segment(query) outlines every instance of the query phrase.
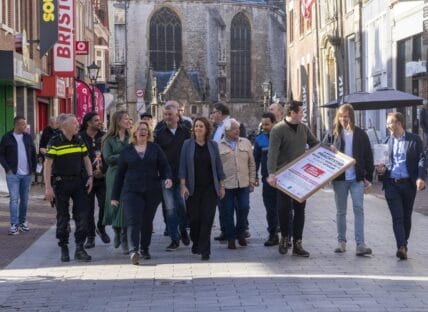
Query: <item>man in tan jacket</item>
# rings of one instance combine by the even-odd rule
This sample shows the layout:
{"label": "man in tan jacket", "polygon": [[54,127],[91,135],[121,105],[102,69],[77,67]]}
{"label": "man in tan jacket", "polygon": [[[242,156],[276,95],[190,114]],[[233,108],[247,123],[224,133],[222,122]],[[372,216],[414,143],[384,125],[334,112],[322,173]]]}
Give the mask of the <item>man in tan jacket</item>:
{"label": "man in tan jacket", "polygon": [[[255,187],[256,173],[256,168],[251,144],[249,140],[245,138],[239,137],[240,130],[240,123],[236,120],[230,117],[224,124],[225,135],[219,143],[219,147],[220,155],[226,177],[224,181],[225,185],[225,195],[220,204],[219,208],[223,210],[225,231],[224,235],[228,241],[228,249],[236,249],[235,240],[238,239],[238,243],[242,246],[246,246],[247,242],[245,237],[245,233],[250,205],[249,204],[249,198],[250,190]],[[236,202],[236,226],[234,222],[235,200]]]}

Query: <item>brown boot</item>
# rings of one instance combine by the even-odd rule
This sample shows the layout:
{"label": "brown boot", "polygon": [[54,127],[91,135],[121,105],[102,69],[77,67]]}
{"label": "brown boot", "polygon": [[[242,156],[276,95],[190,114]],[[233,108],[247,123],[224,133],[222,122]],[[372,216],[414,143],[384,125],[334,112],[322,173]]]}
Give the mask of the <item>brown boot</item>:
{"label": "brown boot", "polygon": [[302,241],[301,240],[297,240],[299,241],[294,242],[293,247],[293,255],[304,257],[309,257],[310,253],[303,249],[302,245]]}
{"label": "brown boot", "polygon": [[283,255],[287,254],[288,250],[288,237],[281,237],[281,239],[279,243],[278,248],[279,253]]}
{"label": "brown boot", "polygon": [[228,249],[236,249],[236,247],[235,240],[229,240],[228,243]]}

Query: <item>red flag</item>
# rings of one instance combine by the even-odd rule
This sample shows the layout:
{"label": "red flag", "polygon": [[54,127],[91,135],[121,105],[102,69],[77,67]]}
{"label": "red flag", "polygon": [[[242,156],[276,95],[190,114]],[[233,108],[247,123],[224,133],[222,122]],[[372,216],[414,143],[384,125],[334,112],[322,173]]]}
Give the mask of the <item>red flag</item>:
{"label": "red flag", "polygon": [[311,17],[311,9],[315,2],[315,0],[302,0],[301,3],[301,8],[303,16],[307,19],[310,19]]}

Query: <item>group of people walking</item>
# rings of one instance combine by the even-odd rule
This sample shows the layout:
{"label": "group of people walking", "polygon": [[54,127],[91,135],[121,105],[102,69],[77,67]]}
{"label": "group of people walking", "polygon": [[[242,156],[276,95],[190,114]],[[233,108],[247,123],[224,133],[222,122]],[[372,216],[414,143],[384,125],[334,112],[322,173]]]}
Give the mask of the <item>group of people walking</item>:
{"label": "group of people walking", "polygon": [[[237,244],[244,247],[248,245],[249,229],[250,193],[261,184],[263,201],[266,211],[268,237],[264,246],[278,246],[278,252],[284,256],[291,247],[294,256],[309,257],[310,253],[302,247],[306,202],[299,202],[276,188],[276,172],[320,142],[303,122],[303,108],[300,102],[292,102],[286,105],[272,104],[270,111],[263,113],[259,132],[253,146],[245,136],[245,127],[230,115],[228,107],[222,103],[215,104],[209,118],[201,117],[190,120],[180,114],[180,105],[175,101],[167,101],[163,109],[164,119],[154,127],[151,115],[146,113],[132,126],[127,111],[117,111],[111,118],[108,133],[103,133],[100,118],[96,112],[87,113],[80,126],[75,116],[70,114],[60,115],[57,119],[59,130],[52,131],[49,143],[43,145],[45,193],[46,199],[52,202],[57,211],[57,237],[61,251],[61,261],[70,261],[68,246],[70,231],[69,199],[73,200],[72,212],[76,227],[74,235],[76,244],[75,260],[90,261],[91,257],[86,250],[94,247],[96,233],[106,245],[111,240],[104,227],[111,225],[114,231],[113,243],[115,248],[121,247],[135,265],[139,264],[141,259],[151,259],[150,246],[153,230],[153,221],[157,208],[161,204],[166,228],[164,233],[171,238],[166,251],[173,251],[180,247],[180,241],[186,246],[192,243],[191,252],[200,256],[202,260],[209,260],[211,253],[211,232],[218,206],[221,234],[214,239],[225,241],[228,249],[237,249]],[[355,158],[355,164],[332,182],[336,206],[337,246],[333,252],[342,253],[347,251],[346,220],[348,195],[351,194],[354,217],[356,256],[372,255],[372,250],[366,244],[364,234],[364,193],[376,173],[383,182],[386,198],[392,217],[397,246],[396,257],[407,260],[412,210],[416,191],[424,189],[425,165],[422,143],[419,137],[406,131],[403,116],[399,113],[388,113],[387,124],[391,134],[387,142],[390,156],[388,163],[374,165],[372,150],[367,134],[355,124],[353,106],[344,104],[337,111],[334,128],[322,140],[334,152],[341,152]],[[9,235],[29,230],[26,214],[31,175],[36,163],[35,149],[30,136],[25,133],[25,118],[16,117],[14,130],[4,136],[0,144],[0,161],[7,173],[7,180],[10,193],[11,226]],[[98,219],[95,223],[95,197],[99,208]]]}

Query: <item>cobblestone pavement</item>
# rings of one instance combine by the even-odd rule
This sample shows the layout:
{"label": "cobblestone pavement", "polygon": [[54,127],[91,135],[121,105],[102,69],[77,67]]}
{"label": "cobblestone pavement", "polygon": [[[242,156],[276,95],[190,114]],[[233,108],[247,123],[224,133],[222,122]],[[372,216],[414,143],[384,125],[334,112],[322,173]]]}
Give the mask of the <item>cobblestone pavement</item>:
{"label": "cobblestone pavement", "polygon": [[[308,202],[304,235],[304,247],[312,253],[308,259],[279,254],[276,247],[264,248],[263,243],[266,236],[266,221],[259,188],[251,197],[250,227],[252,236],[248,247],[228,250],[224,244],[212,242],[212,256],[210,262],[204,262],[190,253],[190,248],[181,246],[178,251],[169,253],[163,250],[169,242],[162,234],[164,228],[159,208],[156,218],[151,250],[152,258],[139,266],[131,266],[129,259],[110,245],[104,245],[97,239],[97,247],[89,251],[94,260],[90,263],[78,263],[73,260],[67,264],[60,263],[53,227],[0,273],[0,311],[227,311],[428,311],[428,217],[416,212],[413,218],[413,229],[409,244],[409,261],[399,261],[395,256],[395,248],[390,215],[384,200],[372,195],[366,196],[366,243],[375,251],[372,257],[355,257],[355,244],[353,240],[353,215],[349,208],[348,227],[348,251],[343,254],[335,254],[335,211],[331,189],[325,188],[312,197]],[[213,232],[213,236],[218,234],[218,225]]]}

